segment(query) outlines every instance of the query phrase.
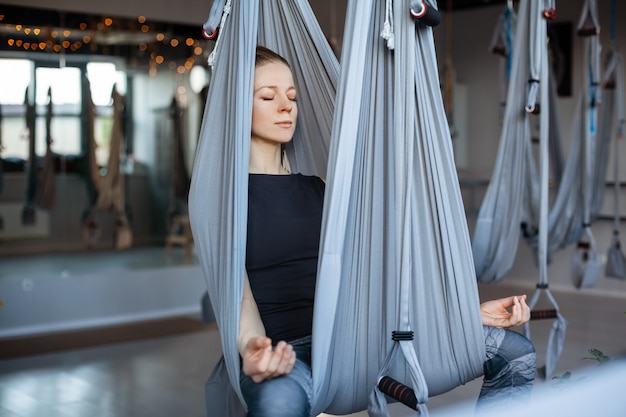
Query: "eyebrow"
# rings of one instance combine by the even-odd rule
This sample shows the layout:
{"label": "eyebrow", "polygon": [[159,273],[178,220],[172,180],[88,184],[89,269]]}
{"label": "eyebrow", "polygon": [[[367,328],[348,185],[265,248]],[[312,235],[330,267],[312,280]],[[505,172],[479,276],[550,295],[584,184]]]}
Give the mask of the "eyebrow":
{"label": "eyebrow", "polygon": [[[255,93],[264,88],[268,88],[270,89],[277,90],[278,88],[278,86],[272,85],[268,85],[266,86],[262,86],[254,90],[254,94]],[[290,86],[286,91],[296,90],[296,87],[294,86]]]}

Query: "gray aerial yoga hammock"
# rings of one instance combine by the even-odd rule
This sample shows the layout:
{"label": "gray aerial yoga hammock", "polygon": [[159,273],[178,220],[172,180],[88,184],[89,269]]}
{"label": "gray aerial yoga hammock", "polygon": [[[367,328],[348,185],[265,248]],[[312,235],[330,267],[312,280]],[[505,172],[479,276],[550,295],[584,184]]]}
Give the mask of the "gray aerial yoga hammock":
{"label": "gray aerial yoga hammock", "polygon": [[598,169],[600,153],[595,149],[598,138],[598,106],[601,100],[600,79],[600,54],[601,48],[598,35],[600,30],[596,0],[588,0],[584,3],[578,26],[578,33],[583,39],[583,59],[582,65],[583,81],[572,123],[570,138],[570,147],[562,180],[549,215],[548,249],[549,253],[577,243],[572,260],[572,278],[578,288],[594,286],[601,272],[601,262],[596,242],[591,229],[592,213],[592,202],[598,190],[593,186],[598,183],[594,178],[601,175],[602,170]]}
{"label": "gray aerial yoga hammock", "polygon": [[[511,269],[516,256],[521,231],[520,226],[524,221],[529,222],[531,208],[536,198],[532,193],[533,187],[528,184],[529,161],[532,157],[530,124],[529,122],[530,112],[524,109],[535,106],[539,79],[539,66],[542,60],[536,56],[541,53],[541,42],[545,40],[545,33],[538,33],[539,22],[543,19],[539,5],[529,6],[530,0],[520,2],[512,50],[512,61],[503,124],[497,158],[491,180],[479,212],[472,241],[472,247],[477,279],[484,283],[493,283],[504,279]],[[528,7],[539,11],[534,13],[529,12]]]}
{"label": "gray aerial yoga hammock", "polygon": [[[552,127],[551,115],[554,105],[554,89],[551,85],[548,67],[546,20],[555,14],[552,3],[541,0],[528,0],[520,2],[512,51],[513,56],[499,151],[493,175],[479,213],[472,245],[478,280],[485,283],[494,283],[504,279],[512,267],[521,235],[520,225],[524,223],[537,231],[537,262],[539,270],[537,289],[529,301],[529,307],[534,310],[541,294],[545,294],[553,308],[547,311],[533,311],[532,319],[554,319],[549,341],[546,365],[546,374],[551,374],[562,350],[567,322],[560,314],[559,308],[548,287],[547,264],[547,236],[549,148],[560,149],[550,144],[558,139],[558,129]],[[532,153],[529,117],[539,109],[540,122],[539,152],[540,156],[540,174],[538,178]],[[526,335],[530,338],[530,327],[526,324]]]}
{"label": "gray aerial yoga hammock", "polygon": [[208,380],[207,401],[213,414],[236,416],[243,412],[239,382],[240,368],[237,341],[245,257],[248,165],[255,47],[258,41],[290,60],[298,90],[299,119],[296,134],[287,150],[292,171],[318,175],[327,179],[313,330],[313,382],[312,417],[324,411],[334,414],[344,414],[368,408],[371,416],[387,416],[385,397],[375,386],[383,374],[411,387],[421,405],[431,395],[442,393],[481,375],[485,351],[471,249],[439,84],[431,29],[411,19],[408,2],[363,0],[349,1],[339,84],[337,62],[306,0],[254,0],[243,2],[215,2],[204,32],[211,36],[219,28],[210,88],[192,177],[189,204],[191,222],[198,253],[221,334],[224,357]]}
{"label": "gray aerial yoga hammock", "polygon": [[[3,192],[3,160],[1,154],[0,155],[0,196],[2,196]],[[3,124],[2,122],[3,112],[2,105],[0,102],[0,148],[1,150],[3,146],[2,137],[2,128]],[[4,220],[2,216],[0,214],[0,230],[4,230]]]}
{"label": "gray aerial yoga hammock", "polygon": [[610,112],[607,108],[611,105],[615,118],[615,132],[613,154],[614,155],[613,166],[614,171],[613,178],[614,183],[613,190],[614,215],[613,234],[612,240],[607,255],[607,259],[605,269],[605,276],[626,280],[626,260],[621,248],[620,235],[620,186],[619,165],[620,151],[619,142],[626,136],[626,118],[624,104],[624,95],[626,91],[624,83],[624,67],[622,54],[614,48],[611,53],[611,57],[606,72],[605,79],[604,102],[603,106],[605,111]]}
{"label": "gray aerial yoga hammock", "polygon": [[53,112],[52,91],[50,86],[47,95],[48,100],[46,108],[46,121],[45,125],[46,129],[46,151],[44,159],[44,163],[41,175],[39,195],[38,196],[38,206],[44,209],[51,209],[54,207],[56,198],[56,179],[53,153],[51,147],[52,143],[51,124]]}
{"label": "gray aerial yoga hammock", "polygon": [[502,57],[500,61],[499,76],[499,86],[501,118],[503,118],[506,105],[506,99],[508,88],[508,84],[511,71],[512,59],[513,39],[517,24],[517,15],[514,9],[512,0],[508,0],[504,11],[499,15],[492,37],[489,47],[491,52]]}
{"label": "gray aerial yoga hammock", "polygon": [[99,177],[99,188],[94,208],[92,209],[114,213],[116,217],[114,235],[114,247],[119,250],[126,249],[132,246],[132,232],[126,212],[125,191],[125,177],[124,172],[121,168],[121,158],[124,147],[123,125],[124,111],[124,97],[117,91],[117,87],[115,84],[112,89],[113,115],[113,121],[111,135],[109,155],[107,163],[106,175]]}
{"label": "gray aerial yoga hammock", "polygon": [[36,204],[38,188],[39,188],[37,172],[37,158],[35,142],[36,138],[36,104],[34,96],[31,98],[31,91],[35,88],[29,85],[25,92],[24,105],[26,109],[25,120],[28,133],[28,147],[29,151],[28,156],[26,194],[26,199],[25,204],[22,210],[22,224],[27,225],[33,225],[36,221]]}

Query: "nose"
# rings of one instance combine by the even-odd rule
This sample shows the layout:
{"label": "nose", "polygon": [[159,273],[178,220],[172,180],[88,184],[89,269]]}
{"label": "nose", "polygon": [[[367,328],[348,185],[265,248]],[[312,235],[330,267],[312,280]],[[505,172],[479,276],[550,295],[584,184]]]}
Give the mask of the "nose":
{"label": "nose", "polygon": [[284,96],[280,98],[279,105],[279,111],[281,112],[285,111],[287,112],[291,112],[293,105],[293,103],[288,97]]}

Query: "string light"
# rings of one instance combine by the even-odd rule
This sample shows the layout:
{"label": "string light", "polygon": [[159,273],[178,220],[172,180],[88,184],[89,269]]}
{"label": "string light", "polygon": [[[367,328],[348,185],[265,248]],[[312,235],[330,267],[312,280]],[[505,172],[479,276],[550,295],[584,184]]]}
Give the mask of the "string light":
{"label": "string light", "polygon": [[[118,30],[139,31],[147,34],[151,32],[151,28],[146,23],[146,16],[138,16],[137,21],[140,25],[132,25],[131,21],[126,21],[131,27],[125,26],[124,20],[120,21],[110,17],[102,17],[102,21],[90,23],[83,21],[72,27],[63,26],[62,22],[60,28],[55,28],[51,25],[46,27],[29,27],[22,24],[12,24],[15,32],[21,32],[26,36],[44,36],[44,38],[31,42],[27,39],[12,38],[6,39],[6,45],[24,50],[45,51],[59,53],[64,50],[76,52],[89,44],[92,52],[96,53],[107,48],[107,44],[100,44],[92,37],[96,30],[105,30],[115,24],[119,26]],[[160,32],[155,31],[153,41],[137,43],[135,51],[139,57],[149,50],[153,50],[148,61],[150,75],[155,75],[157,66],[167,62],[169,69],[183,75],[192,68],[196,61],[195,57],[204,53],[202,43],[190,36],[176,38],[172,33]],[[174,51],[167,48],[177,48],[181,46],[185,46],[190,49],[187,58],[181,57],[179,53],[173,56],[168,55]],[[5,14],[0,14],[0,21],[5,20]],[[163,42],[165,49],[159,45],[155,42]],[[89,30],[91,24],[91,36],[85,32]],[[78,28],[84,33],[77,33]]]}

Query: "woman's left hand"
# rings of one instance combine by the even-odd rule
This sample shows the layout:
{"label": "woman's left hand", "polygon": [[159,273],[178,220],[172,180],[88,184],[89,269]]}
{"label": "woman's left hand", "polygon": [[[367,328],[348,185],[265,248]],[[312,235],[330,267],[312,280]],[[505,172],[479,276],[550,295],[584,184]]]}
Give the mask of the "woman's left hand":
{"label": "woman's left hand", "polygon": [[527,322],[530,318],[530,310],[526,302],[526,294],[519,296],[515,296],[489,301],[482,303],[480,307],[482,322],[485,325],[494,327],[507,328],[515,327]]}

